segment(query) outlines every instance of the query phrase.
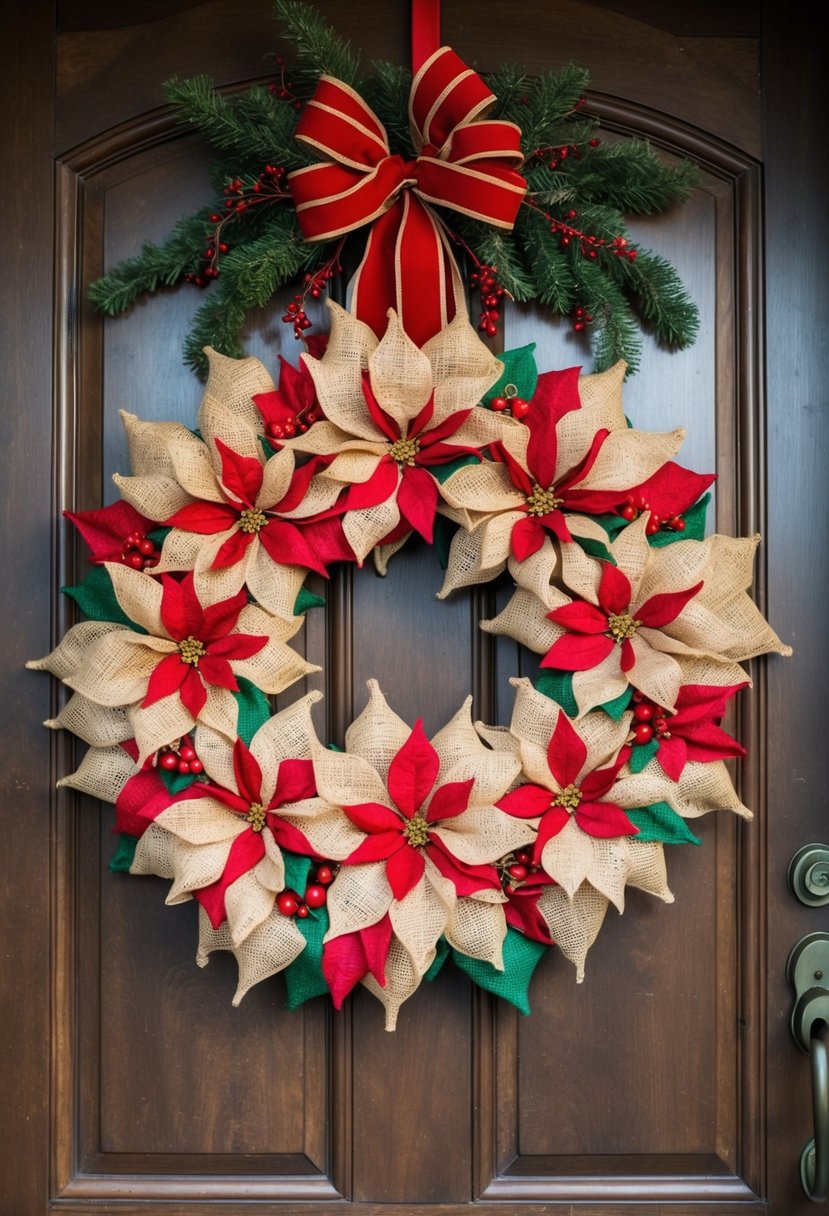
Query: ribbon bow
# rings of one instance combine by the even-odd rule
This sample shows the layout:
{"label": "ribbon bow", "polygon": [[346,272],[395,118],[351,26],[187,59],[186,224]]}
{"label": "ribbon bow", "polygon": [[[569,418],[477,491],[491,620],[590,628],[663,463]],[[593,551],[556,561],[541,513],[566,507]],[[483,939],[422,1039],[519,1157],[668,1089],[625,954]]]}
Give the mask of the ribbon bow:
{"label": "ribbon bow", "polygon": [[372,223],[365,252],[353,282],[352,311],[380,336],[385,330],[388,307],[395,307],[406,331],[419,346],[443,328],[462,305],[463,288],[446,229],[432,207],[433,203],[508,230],[512,228],[527,185],[514,165],[521,163],[520,130],[514,123],[484,118],[496,99],[481,79],[447,46],[427,59],[413,80],[409,104],[410,127],[418,156],[412,161],[391,153],[385,128],[364,100],[345,83],[324,74],[298,125],[297,137],[329,158],[290,174],[289,182],[303,236],[310,241],[329,240]]}

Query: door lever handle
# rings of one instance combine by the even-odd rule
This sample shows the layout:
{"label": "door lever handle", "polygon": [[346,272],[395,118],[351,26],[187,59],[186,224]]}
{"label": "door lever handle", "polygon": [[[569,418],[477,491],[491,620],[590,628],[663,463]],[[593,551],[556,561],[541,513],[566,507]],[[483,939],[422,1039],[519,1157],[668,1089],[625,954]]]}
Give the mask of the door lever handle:
{"label": "door lever handle", "polygon": [[791,1019],[791,1032],[799,1047],[810,1056],[810,1065],[814,1137],[805,1147],[800,1158],[800,1172],[803,1189],[808,1198],[818,1204],[829,1198],[829,986],[829,933],[816,932],[801,938],[791,951],[787,964],[787,976],[796,996]]}

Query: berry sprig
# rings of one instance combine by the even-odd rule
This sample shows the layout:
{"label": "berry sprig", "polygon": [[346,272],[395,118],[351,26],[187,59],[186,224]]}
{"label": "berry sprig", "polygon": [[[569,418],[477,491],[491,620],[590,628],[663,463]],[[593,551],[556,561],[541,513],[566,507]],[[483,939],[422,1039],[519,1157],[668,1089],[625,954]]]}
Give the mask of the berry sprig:
{"label": "berry sprig", "polygon": [[470,291],[479,290],[481,297],[481,311],[478,326],[479,331],[493,337],[497,331],[497,323],[500,318],[501,301],[508,293],[498,280],[497,267],[479,263],[476,258],[476,269],[469,276]]}
{"label": "berry sprig", "polygon": [[[552,170],[558,169],[562,163],[570,157],[574,159],[580,159],[582,155],[582,147],[578,144],[566,144],[553,147],[545,145],[537,148],[528,156],[527,163],[535,161],[544,163]],[[599,146],[601,140],[593,138],[588,141],[588,146],[592,148]],[[584,99],[579,99],[582,104]]]}
{"label": "berry sprig", "polygon": [[610,253],[618,257],[625,257],[630,262],[635,261],[638,255],[637,249],[631,246],[626,237],[619,235],[608,240],[582,231],[570,222],[578,217],[578,211],[574,208],[569,209],[565,218],[558,218],[545,211],[531,197],[525,197],[523,205],[529,206],[543,216],[548,221],[551,234],[559,236],[559,245],[566,250],[575,241],[578,245],[582,255],[590,260],[596,260],[600,253]]}
{"label": "berry sprig", "polygon": [[284,917],[308,918],[310,910],[322,908],[327,902],[327,888],[334,879],[338,868],[334,863],[324,862],[316,867],[315,871],[302,896],[292,889],[285,889],[277,896],[276,903],[277,909]]}
{"label": "berry sprig", "polygon": [[123,539],[120,563],[139,571],[149,569],[157,565],[160,559],[160,551],[149,537],[135,530]]}
{"label": "berry sprig", "polygon": [[255,180],[245,180],[237,176],[230,180],[223,190],[225,212],[213,212],[209,218],[210,227],[207,233],[205,246],[198,269],[184,275],[185,280],[203,288],[220,276],[220,257],[229,251],[230,246],[223,238],[225,228],[228,223],[252,207],[263,203],[272,204],[288,199],[292,196],[284,187],[286,169],[268,163]]}
{"label": "berry sprig", "polygon": [[278,421],[267,421],[264,426],[265,437],[272,443],[277,443],[286,438],[292,438],[298,433],[305,433],[309,427],[320,420],[322,416],[318,410],[312,406],[307,406],[295,414],[283,418]]}
{"label": "berry sprig", "polygon": [[277,78],[268,85],[268,91],[281,100],[291,103],[294,109],[301,109],[302,102],[293,91],[292,82],[287,79],[285,63],[283,57],[279,55],[273,55],[274,63],[277,70]]}
{"label": "berry sprig", "polygon": [[531,409],[531,403],[518,395],[517,387],[510,383],[505,386],[503,395],[496,396],[490,399],[489,406],[494,412],[503,412],[513,417],[517,420],[523,420]]}
{"label": "berry sprig", "polygon": [[304,276],[303,290],[295,295],[294,299],[287,307],[286,312],[281,318],[284,323],[293,325],[295,339],[300,339],[312,324],[306,313],[304,305],[308,295],[313,299],[320,299],[331,279],[342,270],[339,259],[343,241],[341,241],[333,255],[322,269],[312,274],[307,272]]}
{"label": "berry sprig", "polygon": [[628,522],[634,521],[644,512],[650,512],[650,517],[645,529],[646,535],[654,535],[659,531],[682,532],[686,529],[685,519],[678,515],[663,518],[654,512],[643,495],[630,496],[626,498],[624,505],[618,509],[618,514]]}
{"label": "berry sprig", "polygon": [[541,866],[533,866],[531,850],[522,849],[508,855],[497,863],[504,892],[509,896],[514,894],[536,874],[540,872]]}
{"label": "berry sprig", "polygon": [[638,690],[633,691],[633,718],[631,742],[635,745],[647,745],[655,736],[659,739],[672,737],[669,730],[670,720],[665,709],[646,698],[644,694]]}
{"label": "berry sprig", "polygon": [[181,739],[162,748],[157,754],[157,766],[166,771],[183,775],[192,774],[197,775],[203,772],[203,765],[192,745],[189,735],[185,735]]}

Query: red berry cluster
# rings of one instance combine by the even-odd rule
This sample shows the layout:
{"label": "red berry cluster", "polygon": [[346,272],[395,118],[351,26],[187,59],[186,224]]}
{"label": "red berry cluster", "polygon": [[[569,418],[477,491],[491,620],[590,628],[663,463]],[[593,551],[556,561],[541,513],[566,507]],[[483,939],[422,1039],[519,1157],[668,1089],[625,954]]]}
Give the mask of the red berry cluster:
{"label": "red berry cluster", "polygon": [[634,745],[644,745],[650,742],[654,737],[661,738],[670,738],[669,719],[665,709],[646,698],[644,694],[638,690],[633,691],[633,713],[634,721],[632,727],[633,740]]}
{"label": "red berry cluster", "polygon": [[501,878],[504,891],[508,896],[512,895],[534,875],[540,872],[541,867],[532,865],[532,853],[526,849],[521,849],[509,855],[497,865],[501,872]]}
{"label": "red berry cluster", "polygon": [[123,539],[120,563],[137,570],[145,570],[156,566],[160,559],[160,551],[152,540],[138,531],[134,531]]}
{"label": "red berry cluster", "polygon": [[310,328],[312,323],[306,314],[304,307],[305,297],[310,295],[312,299],[320,298],[335,273],[339,273],[341,268],[336,258],[315,274],[306,273],[304,277],[304,287],[302,292],[297,294],[294,299],[287,307],[286,312],[282,317],[282,321],[293,325],[295,338],[299,340],[303,335],[304,331]]}
{"label": "red berry cluster", "polygon": [[225,213],[216,212],[210,215],[209,220],[211,227],[208,231],[205,248],[201,255],[200,264],[196,271],[185,274],[185,280],[199,287],[207,286],[209,282],[219,277],[220,256],[228,252],[230,246],[221,239],[224,227],[235,216],[242,214],[252,206],[264,202],[271,203],[290,197],[284,188],[285,168],[268,164],[254,181],[246,181],[236,176],[224,187],[225,203]]}
{"label": "red berry cluster", "polygon": [[491,409],[497,412],[504,412],[511,415],[517,420],[524,420],[531,407],[531,403],[520,397],[514,385],[510,384],[505,387],[504,394],[491,398],[489,403]]}
{"label": "red berry cluster", "polygon": [[653,511],[642,494],[634,496],[628,496],[623,506],[617,512],[628,522],[637,519],[642,512],[650,511],[650,518],[645,529],[646,535],[653,535],[660,531],[684,532],[686,525],[684,519],[678,515],[661,517]]}
{"label": "red berry cluster", "polygon": [[[552,171],[559,168],[562,162],[566,161],[569,156],[580,160],[582,153],[581,147],[577,144],[568,144],[555,147],[549,146],[543,146],[536,148],[529,159],[543,160]],[[594,148],[598,146],[600,141],[594,138],[588,141],[588,146]],[[583,104],[584,99],[580,98],[576,104],[576,108]]]}
{"label": "red berry cluster", "polygon": [[553,235],[559,235],[560,246],[566,249],[576,240],[583,256],[596,261],[601,250],[612,253],[618,257],[624,257],[631,262],[635,261],[638,255],[636,248],[629,248],[627,238],[621,236],[617,236],[608,241],[593,234],[585,233],[567,221],[577,219],[578,212],[571,208],[567,213],[565,219],[560,219],[544,214],[550,222],[550,230]]}
{"label": "red berry cluster", "polygon": [[294,415],[289,415],[277,421],[267,421],[264,427],[266,438],[273,442],[278,442],[285,438],[291,438],[298,433],[305,433],[310,426],[320,420],[321,415],[315,409],[307,407]]}
{"label": "red berry cluster", "polygon": [[278,71],[278,78],[268,85],[268,90],[281,100],[290,101],[294,109],[301,109],[301,102],[293,92],[293,83],[286,79],[285,63],[281,56],[275,55],[274,61]]}
{"label": "red berry cluster", "polygon": [[276,903],[279,911],[283,916],[304,919],[308,917],[310,909],[316,909],[324,906],[327,901],[327,888],[334,879],[336,867],[328,863],[324,863],[317,866],[313,877],[302,896],[290,889],[283,890],[277,897]]}
{"label": "red berry cluster", "polygon": [[482,264],[478,264],[476,270],[471,273],[469,277],[470,290],[480,290],[482,307],[478,327],[479,331],[485,333],[492,338],[497,331],[497,323],[500,317],[501,302],[507,291],[499,282],[497,276],[497,267]]}
{"label": "red berry cluster", "polygon": [[186,735],[176,743],[164,747],[158,752],[157,761],[158,766],[166,771],[180,775],[193,774],[200,774],[203,770],[203,765],[191,743],[190,737]]}
{"label": "red berry cluster", "polygon": [[577,332],[581,332],[585,329],[587,324],[591,323],[593,319],[592,315],[588,313],[583,306],[579,305],[574,310],[573,330]]}

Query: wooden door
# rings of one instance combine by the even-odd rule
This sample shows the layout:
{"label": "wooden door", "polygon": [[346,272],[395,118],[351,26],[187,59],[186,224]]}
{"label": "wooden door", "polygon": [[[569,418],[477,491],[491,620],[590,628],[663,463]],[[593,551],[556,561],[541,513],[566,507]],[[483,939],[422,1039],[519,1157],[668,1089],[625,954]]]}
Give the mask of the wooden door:
{"label": "wooden door", "polygon": [[[72,579],[78,559],[56,514],[61,507],[88,508],[111,499],[110,473],[127,465],[116,410],[190,422],[200,387],[180,363],[180,344],[197,296],[180,289],[103,326],[84,301],[85,284],[204,198],[205,158],[195,139],[176,131],[160,102],[163,79],[206,71],[228,86],[260,78],[274,39],[269,3],[59,0],[55,24],[49,5],[11,6],[4,77],[4,293],[4,692],[1,708],[5,749],[2,1036],[2,1216],[101,1212],[238,1215],[253,1210],[419,1214],[543,1212],[796,1216],[812,1209],[800,1191],[796,1163],[810,1132],[807,1064],[789,1037],[785,958],[794,941],[827,921],[793,901],[784,878],[791,853],[827,833],[824,729],[826,452],[827,170],[819,137],[827,112],[820,48],[827,21],[806,4],[797,23],[773,4],[612,0],[564,5],[444,2],[443,38],[482,69],[512,59],[535,71],[574,59],[592,68],[591,104],[611,131],[649,136],[665,153],[697,159],[704,181],[688,208],[635,226],[637,235],[673,260],[702,309],[700,340],[690,352],[671,356],[647,342],[641,372],[626,388],[626,410],[642,428],[688,427],[684,463],[717,473],[717,528],[728,533],[764,532],[756,594],[795,658],[754,664],[754,690],[743,698],[738,731],[751,750],[739,780],[756,822],[740,827],[724,815],[701,822],[704,849],[679,851],[669,859],[673,908],[632,892],[624,918],[606,922],[582,986],[554,950],[543,961],[532,986],[533,1015],[525,1019],[448,972],[405,1005],[396,1034],[383,1032],[381,1007],[360,991],[338,1015],[319,1000],[288,1013],[280,979],[258,986],[233,1010],[233,960],[217,957],[203,973],[196,968],[194,907],[165,908],[162,881],[109,875],[111,808],[53,791],[56,778],[73,767],[72,741],[41,729],[58,696],[45,678],[20,672],[24,658],[45,652],[70,621],[54,588]],[[433,602],[439,574],[428,551],[398,559],[383,582],[368,571],[336,577],[324,613],[308,619],[306,652],[324,665],[328,737],[338,740],[376,675],[398,713],[436,729],[471,689],[483,719],[509,720],[507,676],[521,670],[515,648],[482,639],[475,622],[490,609],[490,591]],[[406,4],[342,5],[321,6],[369,57],[405,58]],[[535,338],[542,369],[588,358],[569,330],[511,310],[503,334],[507,348]],[[253,320],[247,347],[270,364],[294,342],[271,313]]]}

